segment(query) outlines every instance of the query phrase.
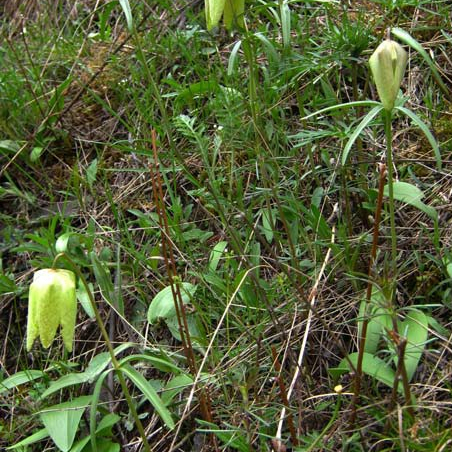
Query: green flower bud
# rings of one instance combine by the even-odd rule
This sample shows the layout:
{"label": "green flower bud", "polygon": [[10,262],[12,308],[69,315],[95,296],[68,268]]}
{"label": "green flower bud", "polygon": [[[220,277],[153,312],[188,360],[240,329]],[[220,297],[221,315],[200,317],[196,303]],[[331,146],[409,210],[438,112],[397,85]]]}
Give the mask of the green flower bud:
{"label": "green flower bud", "polygon": [[246,0],[205,0],[205,11],[206,15],[207,29],[210,30],[218,25],[222,16],[226,29],[231,30],[233,25],[234,19],[235,17],[240,26],[243,22],[244,4]]}
{"label": "green flower bud", "polygon": [[238,25],[243,27],[244,5],[246,0],[226,0],[223,17],[224,25],[227,30],[231,30],[235,19]]}
{"label": "green flower bud", "polygon": [[379,45],[368,61],[375,81],[378,93],[384,108],[389,111],[393,108],[404,74],[407,62],[407,53],[397,42],[387,39]]}
{"label": "green flower bud", "polygon": [[71,271],[60,269],[42,269],[35,273],[29,292],[29,307],[27,329],[27,339],[26,344],[27,350],[30,350],[36,337],[40,337],[41,343],[45,348],[49,347],[55,337],[58,326],[61,326],[61,333],[65,347],[68,351],[72,351],[72,344],[74,335],[77,309],[76,294],[76,281],[75,274]]}
{"label": "green flower bud", "polygon": [[206,17],[207,29],[210,30],[216,26],[217,26],[222,16],[226,0],[205,0],[205,9]]}

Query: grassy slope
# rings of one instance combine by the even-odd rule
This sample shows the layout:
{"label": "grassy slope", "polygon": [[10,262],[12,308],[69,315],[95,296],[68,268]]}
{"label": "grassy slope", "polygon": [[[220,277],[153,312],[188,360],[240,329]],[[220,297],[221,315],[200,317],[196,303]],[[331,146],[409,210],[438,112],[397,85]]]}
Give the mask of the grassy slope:
{"label": "grassy slope", "polygon": [[[151,177],[155,172],[151,130],[156,130],[163,202],[174,260],[173,274],[197,287],[188,309],[194,341],[196,366],[212,376],[208,389],[213,423],[227,432],[219,438],[218,447],[234,437],[229,450],[270,450],[284,403],[279,381],[290,387],[301,348],[304,363],[288,403],[301,450],[369,450],[379,444],[380,450],[446,450],[450,436],[450,277],[450,201],[451,107],[422,58],[412,51],[403,87],[407,107],[414,109],[436,135],[442,150],[443,170],[436,169],[434,154],[419,130],[403,117],[396,117],[393,144],[397,177],[424,190],[424,202],[439,212],[439,240],[428,216],[410,206],[396,203],[398,275],[391,275],[389,216],[384,208],[377,255],[372,278],[384,294],[391,278],[397,280],[397,296],[389,311],[401,321],[415,304],[429,318],[429,338],[410,385],[415,402],[414,419],[404,407],[403,397],[391,397],[391,389],[374,378],[365,378],[356,423],[350,426],[352,376],[346,373],[336,379],[327,371],[356,349],[358,308],[365,294],[378,182],[378,167],[385,150],[382,122],[378,118],[360,136],[345,167],[340,166],[341,151],[367,109],[354,108],[303,120],[308,114],[339,103],[376,97],[366,63],[388,26],[398,26],[410,32],[429,51],[449,88],[452,75],[450,21],[446,2],[360,2],[358,9],[343,9],[334,3],[292,2],[289,22],[276,3],[249,1],[246,33],[206,33],[201,5],[161,0],[143,4],[132,12],[137,34],[129,35],[120,6],[95,12],[88,1],[71,8],[65,1],[56,9],[25,1],[26,31],[14,9],[3,11],[0,71],[0,130],[1,278],[0,331],[2,378],[26,369],[48,369],[48,377],[0,394],[0,448],[14,444],[43,426],[33,413],[49,405],[92,392],[91,384],[75,385],[40,401],[39,395],[60,376],[85,369],[93,357],[106,350],[95,323],[80,309],[73,355],[65,357],[59,340],[47,351],[37,345],[31,354],[24,351],[27,288],[34,268],[50,266],[57,250],[66,249],[91,283],[114,344],[133,342],[137,353],[170,357],[180,370],[189,372],[177,334],[163,322],[149,325],[145,314],[153,297],[169,283],[156,202]],[[196,397],[177,434],[164,430],[149,439],[153,450],[165,450],[181,441],[180,450],[206,450]],[[119,386],[110,381],[121,419],[114,431],[115,441],[127,445],[135,436]],[[174,374],[141,362],[136,368],[158,387],[165,387]],[[145,427],[154,432],[162,423],[135,391]],[[383,333],[375,354],[389,363],[396,352],[390,335]],[[182,415],[190,392],[184,391],[168,405],[176,420]],[[290,444],[290,421],[283,424],[283,442]],[[332,389],[340,382],[345,393],[339,398]],[[85,418],[76,437],[88,434]],[[313,302],[312,318],[308,318],[307,303]],[[41,442],[30,450],[44,450]],[[117,305],[115,313],[106,301]]]}

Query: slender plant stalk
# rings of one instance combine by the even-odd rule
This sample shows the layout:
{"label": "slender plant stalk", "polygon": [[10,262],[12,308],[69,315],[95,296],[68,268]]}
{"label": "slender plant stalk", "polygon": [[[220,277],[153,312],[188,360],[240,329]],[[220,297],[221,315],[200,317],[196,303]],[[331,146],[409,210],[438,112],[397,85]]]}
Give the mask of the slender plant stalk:
{"label": "slender plant stalk", "polygon": [[397,390],[399,377],[401,380],[403,385],[405,400],[407,406],[407,410],[410,415],[414,418],[414,412],[411,406],[411,392],[405,365],[405,357],[407,341],[405,337],[399,335],[399,333],[395,331],[390,332],[390,336],[396,346],[398,358],[398,363],[393,387],[393,391],[391,399],[391,409],[395,406],[396,400]]}
{"label": "slender plant stalk", "polygon": [[277,379],[280,390],[280,395],[283,403],[286,408],[287,412],[287,423],[289,428],[292,444],[292,445],[297,446],[298,444],[298,440],[296,434],[296,430],[294,424],[292,413],[290,411],[290,407],[285,384],[281,371],[281,367],[276,350],[274,346],[271,347],[273,361],[275,369],[278,373]]}
{"label": "slender plant stalk", "polygon": [[144,450],[147,452],[151,452],[144,428],[141,422],[128,389],[126,382],[118,361],[116,358],[112,344],[99,312],[96,302],[86,280],[78,267],[70,257],[64,253],[60,253],[55,258],[53,262],[52,268],[56,268],[57,261],[63,258],[67,260],[71,265],[75,272],[82,282],[89,297],[90,302],[95,315],[96,321],[100,330],[110,355],[113,367],[116,373],[126,400],[133,418],[142,440]]}
{"label": "slender plant stalk", "polygon": [[384,186],[386,171],[386,164],[380,164],[380,173],[378,194],[375,215],[373,235],[373,240],[368,270],[368,279],[366,295],[366,307],[361,331],[361,335],[359,339],[358,356],[354,384],[354,394],[352,400],[352,406],[350,420],[351,427],[353,427],[356,420],[357,408],[357,404],[360,394],[362,374],[362,367],[367,331],[369,320],[367,315],[372,293],[372,286],[373,288],[372,278],[379,237],[379,228],[380,224],[383,198]]}
{"label": "slender plant stalk", "polygon": [[[156,140],[156,133],[154,129],[152,131],[152,142],[154,161],[154,168],[150,165],[150,169],[155,203],[158,215],[160,228],[162,236],[162,250],[166,268],[168,273],[171,290],[174,302],[179,331],[186,358],[192,375],[196,376],[198,372],[198,367],[196,361],[189,331],[186,312],[181,293],[180,284],[177,283],[178,279],[176,264],[173,251],[172,243],[170,239],[170,231],[163,198],[162,182],[160,174]],[[201,389],[199,397],[201,413],[205,421],[212,423],[213,419],[210,398],[207,390]],[[212,437],[214,448],[217,449],[215,437]]]}
{"label": "slender plant stalk", "polygon": [[397,240],[395,222],[394,196],[393,183],[393,167],[392,144],[392,112],[390,111],[384,110],[384,124],[386,139],[386,157],[388,169],[388,183],[389,205],[390,220],[391,242],[391,266],[392,274],[390,275],[392,279],[391,288],[392,286],[391,295],[391,303],[394,301],[396,276],[397,272]]}

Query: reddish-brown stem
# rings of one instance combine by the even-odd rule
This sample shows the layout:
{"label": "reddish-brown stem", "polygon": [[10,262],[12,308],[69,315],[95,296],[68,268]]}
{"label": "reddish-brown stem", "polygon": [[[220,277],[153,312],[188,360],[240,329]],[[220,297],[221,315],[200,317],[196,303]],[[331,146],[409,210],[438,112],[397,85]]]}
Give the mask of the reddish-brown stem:
{"label": "reddish-brown stem", "polygon": [[[196,377],[198,370],[189,331],[186,312],[182,297],[176,266],[168,221],[164,204],[163,185],[160,173],[155,130],[152,130],[153,165],[149,166],[152,184],[154,200],[158,216],[159,225],[161,233],[162,251],[166,269],[169,277],[169,281],[174,302],[179,331],[184,351],[191,374]],[[201,414],[206,421],[212,422],[211,406],[209,397],[205,390],[201,390],[199,398],[200,402]]]}
{"label": "reddish-brown stem", "polygon": [[[407,339],[399,334],[398,329],[397,322],[395,318],[393,320],[393,330],[387,333],[392,340],[396,348],[398,359],[396,374],[396,380],[393,385],[396,392],[398,380],[400,378],[402,382],[404,391],[405,401],[407,408],[407,412],[414,418],[414,412],[411,406],[411,394],[409,382],[405,364],[405,356],[407,341]],[[394,395],[394,402],[395,398],[396,393]]]}
{"label": "reddish-brown stem", "polygon": [[290,412],[288,399],[285,384],[283,378],[281,374],[281,365],[278,359],[277,353],[275,348],[273,345],[271,348],[273,359],[274,367],[278,374],[276,377],[279,385],[281,398],[283,403],[286,408],[287,416],[287,423],[290,433],[292,444],[294,446],[298,445],[298,442],[294,425],[292,413]]}
{"label": "reddish-brown stem", "polygon": [[362,374],[362,367],[367,330],[369,320],[367,316],[373,288],[372,278],[378,245],[379,235],[379,228],[381,217],[383,198],[384,186],[386,171],[386,164],[380,164],[380,172],[379,185],[373,233],[373,239],[371,252],[369,261],[367,289],[366,294],[366,308],[362,322],[361,335],[359,339],[358,356],[354,382],[354,394],[352,400],[352,407],[350,419],[350,423],[353,428],[356,419],[357,409],[357,404],[360,394]]}

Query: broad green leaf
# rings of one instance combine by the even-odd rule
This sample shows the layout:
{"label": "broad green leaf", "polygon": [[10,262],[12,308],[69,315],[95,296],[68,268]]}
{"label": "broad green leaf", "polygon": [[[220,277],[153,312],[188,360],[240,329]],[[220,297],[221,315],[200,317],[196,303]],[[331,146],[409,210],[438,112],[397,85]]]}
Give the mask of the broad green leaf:
{"label": "broad green leaf", "polygon": [[82,415],[87,406],[91,403],[91,396],[81,396],[71,401],[52,406],[40,412],[40,418],[46,428],[48,433],[54,442],[61,451],[65,452],[69,451],[72,446],[78,427]]}
{"label": "broad green leaf", "polygon": [[386,308],[385,309],[386,300],[385,296],[377,287],[373,286],[371,298],[369,302],[365,299],[361,302],[358,323],[358,334],[361,338],[362,325],[365,318],[369,317],[364,351],[374,356],[377,351],[381,336],[385,329],[385,327],[391,327],[391,317]]}
{"label": "broad green leaf", "polygon": [[171,403],[174,397],[180,393],[193,384],[193,379],[190,375],[184,374],[180,374],[170,380],[166,385],[161,397],[163,403],[167,406]]}
{"label": "broad green leaf", "polygon": [[429,327],[433,330],[440,334],[440,335],[447,336],[450,334],[450,331],[438,322],[434,317],[430,316],[426,316],[428,321]]}
{"label": "broad green leaf", "polygon": [[133,22],[132,13],[129,1],[127,0],[119,0],[119,2],[124,13],[126,18],[127,25],[129,32],[133,32]]}
{"label": "broad green leaf", "polygon": [[[408,312],[404,321],[402,322],[398,322],[399,334],[405,337],[407,341],[404,362],[408,380],[410,381],[415,373],[424,350],[428,336],[428,318],[423,312],[415,309],[413,309]],[[395,357],[395,362],[397,366],[397,357]]]}
{"label": "broad green leaf", "polygon": [[29,445],[39,442],[49,437],[49,434],[46,428],[44,428],[34,433],[28,437],[15,444],[12,446],[6,447],[6,450],[11,450],[19,448],[24,448]]}
{"label": "broad green leaf", "polygon": [[381,103],[373,108],[367,113],[353,132],[344,148],[342,155],[341,162],[344,166],[347,161],[348,155],[353,145],[358,137],[362,132],[371,122],[384,108]]}
{"label": "broad green leaf", "polygon": [[39,146],[35,147],[34,147],[30,153],[30,162],[34,163],[38,161],[45,149],[43,147]]}
{"label": "broad green leaf", "polygon": [[[394,199],[405,203],[417,208],[427,214],[431,218],[435,221],[437,220],[438,216],[437,212],[434,208],[423,203],[421,200],[424,196],[424,193],[417,187],[411,184],[404,182],[394,182],[393,189]],[[389,188],[387,184],[384,188],[384,195],[389,197]]]}
{"label": "broad green leaf", "polygon": [[275,223],[275,218],[274,211],[272,210],[265,209],[261,209],[262,215],[262,227],[264,235],[266,239],[270,245],[273,240],[274,234],[272,225],[276,224]]}
{"label": "broad green leaf", "polygon": [[402,106],[396,106],[395,109],[400,111],[406,115],[419,127],[426,137],[433,149],[435,156],[438,170],[442,168],[442,160],[440,150],[437,142],[433,135],[430,131],[426,124],[412,111]]}
{"label": "broad green leaf", "polygon": [[167,427],[172,430],[175,426],[174,422],[170,413],[161,399],[155,390],[142,374],[137,371],[128,364],[121,366],[121,371],[132,381],[148,400],[155,409],[160,416]]}
{"label": "broad green leaf", "polygon": [[70,241],[71,236],[76,236],[77,234],[73,232],[67,232],[59,236],[55,244],[55,249],[57,253],[62,253],[67,251],[68,249],[69,239]]}
{"label": "broad green leaf", "polygon": [[[77,287],[76,294],[77,294],[77,298],[86,314],[92,319],[96,317],[93,308],[91,304],[90,297],[84,284],[79,280]],[[88,283],[88,287],[92,294],[94,292],[94,288],[92,283]]]}
{"label": "broad green leaf", "polygon": [[444,94],[450,98],[450,91],[444,83],[437,69],[435,64],[420,43],[404,30],[396,27],[391,29],[391,33],[405,43],[421,54],[421,55],[430,68],[434,77]]}
{"label": "broad green leaf", "polygon": [[9,140],[1,140],[0,143],[0,151],[4,150],[8,151],[12,153],[17,153],[20,149],[21,147],[17,142]]}
{"label": "broad green leaf", "polygon": [[98,162],[97,158],[91,162],[86,171],[86,180],[91,189],[96,179],[98,167]]}
{"label": "broad green leaf", "polygon": [[[200,326],[197,318],[195,314],[191,314],[186,316],[188,329],[188,332],[192,341],[196,343],[197,345],[201,345],[205,343],[205,335]],[[174,338],[181,341],[181,339],[177,317],[170,317],[164,320],[171,333]]]}
{"label": "broad green leaf", "polygon": [[[152,300],[148,310],[147,316],[148,322],[152,324],[160,319],[167,319],[176,316],[176,310],[170,285],[161,290]],[[185,304],[189,303],[190,299],[194,294],[197,288],[194,284],[184,282],[180,285],[180,289],[183,303]]]}
{"label": "broad green leaf", "polygon": [[219,264],[221,258],[228,244],[226,241],[220,241],[215,245],[210,254],[209,259],[209,270],[213,271],[214,272],[216,271]]}
{"label": "broad green leaf", "polygon": [[[392,388],[394,383],[395,375],[394,369],[390,367],[381,359],[368,353],[363,353],[363,360],[362,369],[364,373]],[[357,352],[349,355],[349,359],[355,368],[357,367],[358,355]],[[348,361],[344,358],[338,366],[340,368],[348,367],[351,371]],[[403,393],[403,389],[399,384],[398,390]]]}
{"label": "broad green leaf", "polygon": [[452,262],[448,262],[446,265],[446,271],[450,279],[451,277],[452,279]]}
{"label": "broad green leaf", "polygon": [[15,388],[20,385],[27,383],[42,377],[46,375],[46,373],[40,370],[28,370],[24,371],[20,371],[0,382],[0,394],[8,390]]}

